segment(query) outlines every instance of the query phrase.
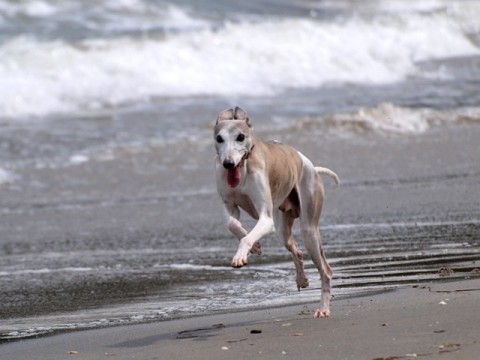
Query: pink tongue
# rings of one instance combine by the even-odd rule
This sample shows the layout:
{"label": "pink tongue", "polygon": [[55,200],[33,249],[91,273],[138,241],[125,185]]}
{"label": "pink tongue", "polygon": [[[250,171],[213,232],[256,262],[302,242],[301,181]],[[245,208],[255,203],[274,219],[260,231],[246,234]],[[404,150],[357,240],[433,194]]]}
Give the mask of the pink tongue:
{"label": "pink tongue", "polygon": [[237,166],[232,169],[229,169],[227,175],[227,182],[230,187],[233,188],[237,187],[239,185],[241,178],[241,173],[240,166]]}

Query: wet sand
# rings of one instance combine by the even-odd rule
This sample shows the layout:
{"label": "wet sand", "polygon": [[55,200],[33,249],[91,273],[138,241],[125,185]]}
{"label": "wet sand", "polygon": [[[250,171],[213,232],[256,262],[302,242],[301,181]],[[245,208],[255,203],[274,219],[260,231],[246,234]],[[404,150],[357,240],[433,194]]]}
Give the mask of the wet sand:
{"label": "wet sand", "polygon": [[282,308],[197,317],[172,321],[71,333],[40,339],[24,341],[1,346],[0,353],[1,360],[62,359],[116,359],[120,360],[135,359],[277,359],[281,358],[312,359],[405,359],[413,358],[474,359],[480,350],[480,336],[478,308],[480,301],[480,279],[416,285],[380,294],[342,300],[333,302],[333,315],[327,319],[313,319],[313,306],[293,306]]}
{"label": "wet sand", "polygon": [[[479,313],[480,281],[477,274],[464,273],[471,280],[449,282],[449,278],[412,287],[401,287],[395,291],[361,297],[333,299],[331,319],[312,320],[313,305],[232,313],[170,321],[79,332],[4,344],[0,346],[0,359],[97,359],[105,357],[120,359],[165,359],[169,358],[214,359],[255,357],[277,359],[283,355],[297,358],[354,359],[397,358],[418,356],[469,359],[480,351]],[[125,250],[158,245],[158,237],[167,236],[165,244],[175,248],[175,236],[195,242],[215,236],[228,236],[212,177],[212,143],[192,144],[186,142],[183,149],[161,149],[162,153],[132,154],[121,159],[103,163],[91,163],[63,169],[41,169],[22,174],[23,181],[30,184],[42,178],[42,191],[28,186],[3,190],[4,210],[1,222],[4,252],[20,253],[29,246],[57,250],[84,249],[103,250],[120,247]],[[321,227],[336,224],[421,222],[475,224],[465,241],[478,248],[478,233],[480,178],[479,126],[466,124],[433,129],[426,134],[415,136],[380,136],[369,134],[355,137],[322,135],[322,129],[314,129],[299,142],[294,131],[266,134],[270,138],[278,138],[298,147],[317,164],[335,169],[342,179],[341,187],[327,186],[327,196]],[[35,299],[27,298],[25,304],[10,298],[6,288],[5,315],[12,316],[50,311],[46,299],[35,308]],[[89,297],[72,304],[73,299],[65,298],[59,309],[65,311],[91,306]],[[104,296],[102,306],[119,297],[118,288]],[[181,190],[185,194],[175,198],[165,197],[168,192]],[[201,158],[204,166],[189,166],[189,161]],[[173,166],[165,168],[165,157]],[[469,265],[478,268],[477,259]],[[204,195],[198,195],[198,189],[204,189]]]}

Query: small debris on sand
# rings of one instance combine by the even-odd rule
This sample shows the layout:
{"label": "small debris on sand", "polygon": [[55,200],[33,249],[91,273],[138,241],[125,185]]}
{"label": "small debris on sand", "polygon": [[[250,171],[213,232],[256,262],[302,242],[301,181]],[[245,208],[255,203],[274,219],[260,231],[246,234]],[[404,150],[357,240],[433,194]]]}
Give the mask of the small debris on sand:
{"label": "small debris on sand", "polygon": [[441,267],[439,271],[439,276],[444,277],[449,276],[454,273],[454,270],[450,267]]}
{"label": "small debris on sand", "polygon": [[450,352],[458,350],[459,347],[460,349],[461,344],[455,343],[445,343],[447,344],[442,344],[437,347],[440,349],[440,353],[445,352]]}

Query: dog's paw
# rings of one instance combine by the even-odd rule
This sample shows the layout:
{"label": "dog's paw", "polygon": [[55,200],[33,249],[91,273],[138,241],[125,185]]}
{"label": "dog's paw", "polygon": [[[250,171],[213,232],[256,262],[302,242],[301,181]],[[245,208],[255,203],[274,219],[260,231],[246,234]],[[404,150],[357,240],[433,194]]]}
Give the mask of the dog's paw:
{"label": "dog's paw", "polygon": [[325,307],[321,307],[323,308],[320,308],[315,311],[314,318],[325,318],[330,316],[330,309]]}
{"label": "dog's paw", "polygon": [[244,237],[240,242],[239,247],[235,255],[232,260],[231,265],[232,267],[237,268],[247,265],[248,261],[247,262],[248,255],[251,250],[255,244],[249,244],[248,240]]}
{"label": "dog's paw", "polygon": [[307,277],[303,277],[301,278],[297,278],[296,281],[298,290],[300,291],[301,288],[307,288],[309,285],[309,281]]}
{"label": "dog's paw", "polygon": [[234,268],[240,268],[248,264],[247,261],[247,257],[245,256],[244,258],[235,256],[232,260],[231,265]]}
{"label": "dog's paw", "polygon": [[261,244],[258,242],[254,244],[250,251],[250,253],[255,254],[253,255],[258,255],[258,256],[262,255],[262,251]]}

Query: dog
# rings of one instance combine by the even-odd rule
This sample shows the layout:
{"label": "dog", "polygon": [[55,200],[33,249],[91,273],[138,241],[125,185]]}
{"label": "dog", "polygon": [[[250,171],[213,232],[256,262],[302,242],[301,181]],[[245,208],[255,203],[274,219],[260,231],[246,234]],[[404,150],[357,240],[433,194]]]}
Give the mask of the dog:
{"label": "dog", "polygon": [[[264,142],[254,137],[248,114],[245,110],[238,107],[220,112],[214,127],[214,139],[216,151],[216,180],[218,192],[222,200],[227,215],[228,229],[240,240],[237,252],[231,262],[231,267],[238,268],[247,265],[249,253],[261,255],[260,240],[267,235],[276,232],[292,256],[296,269],[296,282],[298,290],[308,287],[309,282],[304,270],[303,254],[293,236],[292,228],[295,220],[300,219],[302,235],[306,249],[320,274],[322,285],[322,293],[320,307],[315,311],[314,318],[321,318],[330,316],[331,280],[333,272],[326,259],[323,249],[318,224],[324,198],[324,186],[320,175],[331,176],[338,185],[340,179],[332,170],[322,167],[315,167],[309,159],[289,145],[278,142]],[[244,229],[240,221],[240,208],[258,221],[250,232]]]}

